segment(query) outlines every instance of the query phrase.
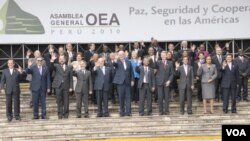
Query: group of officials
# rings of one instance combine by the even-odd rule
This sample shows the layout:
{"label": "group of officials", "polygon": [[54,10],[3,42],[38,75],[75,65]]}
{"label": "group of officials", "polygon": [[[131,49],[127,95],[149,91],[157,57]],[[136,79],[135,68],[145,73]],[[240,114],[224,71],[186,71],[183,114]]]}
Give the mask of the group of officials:
{"label": "group of officials", "polygon": [[[185,114],[185,101],[187,101],[187,113],[192,115],[192,96],[194,92],[194,82],[197,81],[197,101],[203,101],[204,110],[204,114],[214,114],[213,107],[214,100],[218,101],[223,100],[223,112],[228,114],[229,97],[231,97],[231,112],[236,114],[236,101],[247,101],[248,79],[250,72],[250,66],[249,61],[244,55],[244,53],[240,48],[234,59],[230,51],[228,42],[223,49],[217,44],[215,45],[214,52],[207,52],[204,44],[200,44],[198,48],[192,44],[189,49],[187,41],[182,41],[180,50],[175,50],[174,44],[170,43],[166,52],[161,48],[156,40],[152,38],[150,46],[145,46],[144,42],[134,42],[132,51],[127,51],[123,45],[116,47],[116,52],[109,52],[108,45],[103,45],[101,54],[96,52],[94,43],[88,44],[88,49],[84,53],[78,52],[74,52],[71,44],[66,44],[66,51],[64,47],[59,47],[57,53],[53,45],[48,45],[48,52],[42,56],[38,49],[33,53],[29,50],[27,53],[27,67],[24,71],[21,67],[15,68],[15,61],[12,59],[7,60],[8,68],[3,70],[0,86],[1,92],[6,94],[6,113],[8,121],[12,121],[13,117],[17,120],[21,120],[20,115],[20,81],[25,75],[30,84],[30,89],[31,93],[30,106],[33,107],[33,119],[47,119],[46,110],[46,94],[54,93],[56,96],[58,119],[69,118],[69,97],[72,92],[76,99],[76,117],[81,119],[82,115],[87,119],[89,116],[88,107],[89,97],[92,103],[96,103],[98,108],[97,113],[97,117],[109,117],[108,102],[109,99],[113,103],[118,102],[120,106],[119,112],[121,117],[126,116],[131,116],[131,102],[139,103],[139,116],[152,115],[152,100],[158,101],[159,115],[166,115],[170,114],[169,107],[169,102],[174,101],[174,97],[179,97],[180,107],[180,114]],[[210,104],[210,111],[207,110],[207,104],[208,100]],[[12,103],[14,103],[14,116],[12,110]],[[84,115],[82,113],[82,105],[84,105]],[[39,117],[39,107],[41,107],[41,114]],[[143,109],[146,101],[146,111]]]}

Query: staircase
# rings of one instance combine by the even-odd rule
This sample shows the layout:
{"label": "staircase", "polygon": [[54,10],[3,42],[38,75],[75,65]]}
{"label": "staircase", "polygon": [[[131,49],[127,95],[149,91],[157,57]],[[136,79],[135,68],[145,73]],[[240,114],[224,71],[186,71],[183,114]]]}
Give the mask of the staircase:
{"label": "staircase", "polygon": [[138,113],[138,105],[132,103],[132,117],[119,117],[119,105],[115,104],[116,105],[109,104],[109,109],[111,117],[103,118],[96,118],[96,113],[97,109],[96,105],[89,105],[90,118],[83,118],[77,119],[75,111],[76,108],[75,97],[70,96],[70,114],[69,119],[57,120],[57,114],[56,101],[55,96],[47,96],[47,115],[50,119],[42,120],[32,120],[33,114],[32,110],[29,106],[29,93],[27,84],[22,84],[21,103],[21,113],[22,121],[17,121],[7,122],[5,110],[6,110],[5,101],[5,96],[1,94],[0,97],[0,140],[9,141],[31,140],[29,141],[39,140],[43,141],[48,140],[64,140],[87,139],[101,139],[106,138],[129,137],[146,137],[169,136],[187,136],[210,135],[221,135],[221,124],[250,124],[250,102],[241,102],[237,103],[237,114],[230,114],[232,113],[224,114],[222,112],[222,102],[215,103],[214,109],[215,113],[203,115],[203,110],[202,103],[196,101],[196,96],[193,101],[193,115],[179,115],[179,102],[171,102],[170,107],[170,115],[164,116],[158,116],[158,108],[157,104],[153,103],[153,115],[140,117]]}

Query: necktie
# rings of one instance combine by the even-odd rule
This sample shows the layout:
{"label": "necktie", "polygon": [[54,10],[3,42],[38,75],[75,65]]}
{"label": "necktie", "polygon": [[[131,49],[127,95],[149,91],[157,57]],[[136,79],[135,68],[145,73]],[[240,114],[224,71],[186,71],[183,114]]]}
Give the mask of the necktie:
{"label": "necktie", "polygon": [[166,60],[164,60],[163,63],[164,65],[164,69],[166,69],[167,65],[166,64]]}
{"label": "necktie", "polygon": [[39,70],[41,76],[42,74],[42,66],[39,66]]}
{"label": "necktie", "polygon": [[184,65],[184,68],[186,76],[187,76],[187,65]]}
{"label": "necktie", "polygon": [[102,67],[101,68],[103,75],[105,75],[105,69],[106,68]]}
{"label": "necktie", "polygon": [[124,68],[126,71],[126,64],[125,60],[121,61],[123,62]]}
{"label": "necktie", "polygon": [[65,67],[66,66],[62,65],[61,64],[63,71],[65,71]]}
{"label": "necktie", "polygon": [[243,64],[244,60],[244,59],[241,55],[240,59]]}
{"label": "necktie", "polygon": [[222,60],[221,55],[218,55],[220,64],[222,63]]}
{"label": "necktie", "polygon": [[144,82],[147,83],[148,83],[148,68],[146,67],[144,68],[145,72],[144,77]]}

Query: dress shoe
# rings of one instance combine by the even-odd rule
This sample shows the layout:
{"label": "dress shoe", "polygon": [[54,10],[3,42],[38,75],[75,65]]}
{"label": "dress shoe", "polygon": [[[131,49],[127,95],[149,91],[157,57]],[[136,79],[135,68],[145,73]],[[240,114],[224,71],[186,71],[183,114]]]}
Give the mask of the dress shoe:
{"label": "dress shoe", "polygon": [[188,112],[188,116],[189,115],[193,114],[193,112]]}
{"label": "dress shoe", "polygon": [[104,114],[103,117],[109,117],[111,116],[107,113],[108,114]]}
{"label": "dress shoe", "polygon": [[62,116],[58,116],[58,119],[62,119],[63,117]]}
{"label": "dress shoe", "polygon": [[20,116],[16,116],[15,119],[19,121],[21,121],[21,117]]}
{"label": "dress shoe", "polygon": [[120,114],[120,117],[124,117],[124,114]]}
{"label": "dress shoe", "polygon": [[40,117],[37,116],[33,117],[34,120],[39,119],[39,118]]}
{"label": "dress shoe", "polygon": [[101,116],[103,115],[99,114],[95,117],[103,117]]}
{"label": "dress shoe", "polygon": [[149,116],[152,115],[152,112],[150,112],[146,114]]}
{"label": "dress shoe", "polygon": [[169,115],[170,113],[169,112],[165,112],[164,115]]}
{"label": "dress shoe", "polygon": [[86,114],[85,113],[84,118],[89,118],[89,116],[90,115]]}
{"label": "dress shoe", "polygon": [[229,112],[227,110],[223,110],[223,113],[226,114]]}
{"label": "dress shoe", "polygon": [[81,116],[77,116],[76,118],[81,118]]}
{"label": "dress shoe", "polygon": [[250,100],[246,98],[244,98],[243,101],[245,102],[249,102]]}
{"label": "dress shoe", "polygon": [[65,119],[68,119],[68,116],[64,116]]}
{"label": "dress shoe", "polygon": [[126,116],[131,117],[131,114],[126,114]]}
{"label": "dress shoe", "polygon": [[184,115],[184,112],[180,112],[181,115]]}
{"label": "dress shoe", "polygon": [[232,111],[232,113],[236,114],[237,112],[236,111]]}
{"label": "dress shoe", "polygon": [[48,117],[46,116],[42,116],[41,119],[48,119]]}
{"label": "dress shoe", "polygon": [[162,112],[160,112],[159,115],[164,115],[164,113]]}
{"label": "dress shoe", "polygon": [[9,122],[13,121],[12,120],[12,117],[8,117],[7,120]]}
{"label": "dress shoe", "polygon": [[139,116],[144,116],[144,114],[143,113],[139,113]]}

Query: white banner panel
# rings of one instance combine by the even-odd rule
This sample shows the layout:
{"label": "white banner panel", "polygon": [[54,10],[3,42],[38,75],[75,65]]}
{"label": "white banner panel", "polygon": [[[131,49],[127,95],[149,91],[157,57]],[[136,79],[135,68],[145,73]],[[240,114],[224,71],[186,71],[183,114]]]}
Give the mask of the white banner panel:
{"label": "white banner panel", "polygon": [[149,41],[152,36],[160,41],[179,40],[209,40],[232,39],[243,39],[250,38],[250,33],[249,29],[250,23],[250,0],[1,0],[0,5],[0,43],[55,43],[76,42],[80,43],[99,42],[126,42],[142,40]]}

